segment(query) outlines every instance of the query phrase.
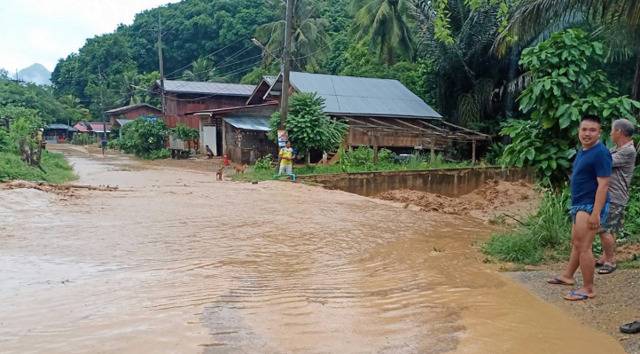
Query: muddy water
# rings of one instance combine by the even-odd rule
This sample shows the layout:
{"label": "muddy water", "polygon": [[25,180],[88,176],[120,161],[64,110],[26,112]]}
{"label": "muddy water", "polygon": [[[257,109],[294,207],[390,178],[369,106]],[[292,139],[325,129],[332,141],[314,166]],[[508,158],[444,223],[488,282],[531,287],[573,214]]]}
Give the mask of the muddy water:
{"label": "muddy water", "polygon": [[79,191],[77,197],[69,198],[31,190],[0,190],[0,352],[79,353],[83,352],[156,353],[222,352],[233,353],[618,353],[622,350],[614,340],[584,327],[483,265],[473,245],[491,231],[473,220],[418,212],[351,194],[285,183],[246,184],[214,181],[213,173],[160,168],[112,156],[103,158],[66,150],[80,175],[79,183],[120,185],[118,192]]}

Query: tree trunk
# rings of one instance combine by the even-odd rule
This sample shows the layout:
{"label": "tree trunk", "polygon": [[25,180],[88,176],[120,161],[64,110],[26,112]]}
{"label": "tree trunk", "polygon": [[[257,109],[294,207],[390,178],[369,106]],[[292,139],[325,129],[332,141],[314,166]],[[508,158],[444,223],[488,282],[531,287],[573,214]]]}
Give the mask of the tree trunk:
{"label": "tree trunk", "polygon": [[305,161],[306,165],[310,165],[310,151],[308,151],[310,150],[306,151]]}
{"label": "tree trunk", "polygon": [[636,54],[636,61],[634,78],[633,83],[631,99],[638,100],[640,99],[640,54]]}

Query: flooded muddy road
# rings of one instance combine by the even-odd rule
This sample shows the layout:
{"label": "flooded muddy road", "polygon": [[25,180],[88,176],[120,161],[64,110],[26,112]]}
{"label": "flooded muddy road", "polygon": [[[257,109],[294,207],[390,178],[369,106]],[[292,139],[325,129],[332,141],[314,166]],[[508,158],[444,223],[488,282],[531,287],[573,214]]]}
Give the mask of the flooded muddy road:
{"label": "flooded muddy road", "polygon": [[491,231],[473,219],[408,210],[390,203],[337,191],[281,182],[251,184],[214,181],[214,173],[164,168],[113,155],[103,158],[63,147],[81,178],[75,183],[120,186],[118,192],[79,190],[70,196],[25,189],[0,190],[0,353],[85,353],[89,352],[124,353],[478,353],[623,353],[621,348],[612,338],[588,329],[483,264],[473,245]]}

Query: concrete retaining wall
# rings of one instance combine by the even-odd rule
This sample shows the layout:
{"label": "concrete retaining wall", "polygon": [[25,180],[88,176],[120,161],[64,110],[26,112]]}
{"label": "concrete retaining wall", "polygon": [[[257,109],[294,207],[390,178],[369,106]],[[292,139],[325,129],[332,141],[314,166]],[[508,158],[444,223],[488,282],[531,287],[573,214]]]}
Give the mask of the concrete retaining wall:
{"label": "concrete retaining wall", "polygon": [[299,179],[308,182],[320,184],[329,189],[337,189],[365,196],[371,196],[392,190],[407,189],[440,194],[453,197],[469,193],[478,188],[488,180],[514,181],[523,180],[532,181],[532,177],[529,171],[521,169],[503,169],[491,167],[483,168],[433,169],[432,170],[352,173],[305,176],[299,176]]}

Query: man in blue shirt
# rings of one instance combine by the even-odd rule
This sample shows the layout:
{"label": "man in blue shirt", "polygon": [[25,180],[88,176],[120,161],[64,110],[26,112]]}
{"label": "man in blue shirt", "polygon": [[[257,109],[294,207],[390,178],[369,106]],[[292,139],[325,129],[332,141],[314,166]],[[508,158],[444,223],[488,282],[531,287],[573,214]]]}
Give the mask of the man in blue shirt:
{"label": "man in blue shirt", "polygon": [[572,249],[570,259],[564,273],[548,281],[550,284],[569,285],[575,285],[574,274],[579,266],[583,277],[583,287],[568,293],[564,298],[571,301],[586,300],[595,296],[593,285],[595,263],[592,251],[593,240],[601,225],[606,223],[609,205],[608,186],[612,168],[612,158],[607,148],[600,141],[601,127],[600,120],[597,116],[587,115],[582,118],[579,129],[579,139],[582,147],[579,151],[573,164],[573,170],[571,178],[571,207],[570,212],[573,223],[572,228]]}

